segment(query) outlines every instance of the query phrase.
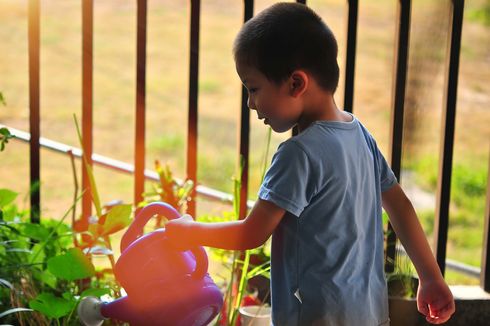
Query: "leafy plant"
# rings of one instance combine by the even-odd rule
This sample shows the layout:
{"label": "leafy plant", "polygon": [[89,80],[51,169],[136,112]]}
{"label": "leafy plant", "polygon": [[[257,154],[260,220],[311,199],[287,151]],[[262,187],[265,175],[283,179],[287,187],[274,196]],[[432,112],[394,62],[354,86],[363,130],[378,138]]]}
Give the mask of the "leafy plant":
{"label": "leafy plant", "polygon": [[9,139],[14,138],[14,137],[7,128],[3,127],[1,128],[0,129],[0,151],[2,151],[5,149],[5,145],[8,143]]}
{"label": "leafy plant", "polygon": [[[214,248],[210,248],[212,259],[221,262],[227,270],[228,274],[223,276],[226,289],[224,295],[224,306],[216,322],[218,325],[237,325],[240,307],[245,304],[265,304],[249,286],[249,282],[256,277],[261,276],[270,279],[270,249],[267,243],[258,248],[242,251],[232,251]],[[239,218],[240,203],[241,176],[243,168],[243,161],[241,161],[238,176],[233,178],[233,212],[223,212],[221,216],[204,215],[198,218],[200,221],[207,222],[230,221],[235,220]],[[262,180],[265,174],[265,170],[268,163],[268,155],[271,136],[270,128],[267,136],[266,151],[264,156]],[[268,291],[264,298],[268,297]],[[253,260],[258,257],[258,261]]]}
{"label": "leafy plant", "polygon": [[[114,269],[115,262],[110,239],[110,235],[119,231],[127,227],[130,223],[130,218],[132,211],[132,206],[127,204],[125,205],[117,201],[109,204],[102,207],[92,168],[84,155],[83,165],[89,178],[92,202],[96,210],[96,215],[91,217],[83,216],[79,219],[74,221],[73,229],[81,235],[81,240],[76,240],[76,246],[84,250],[85,254],[99,254],[106,255],[109,259],[112,269],[109,273]],[[76,117],[74,116],[75,125],[82,150],[83,148],[83,142],[78,123]]]}
{"label": "leafy plant", "polygon": [[[92,262],[93,255],[106,255],[114,267],[114,259],[110,244],[110,235],[126,227],[130,222],[132,206],[115,202],[102,206],[99,199],[94,177],[90,166],[85,161],[84,166],[89,176],[92,192],[92,200],[97,212],[95,216],[75,219],[75,211],[76,205],[81,196],[78,196],[78,185],[75,172],[75,194],[73,203],[60,220],[56,221],[44,217],[39,224],[29,222],[29,210],[19,210],[14,201],[18,194],[8,189],[0,189],[0,263],[2,267],[0,273],[0,317],[3,322],[19,324],[51,325],[53,321],[59,325],[78,325],[77,317],[74,311],[80,299],[89,295],[101,296],[107,294],[113,297],[119,296],[119,286],[113,277],[113,269],[97,269]],[[72,211],[71,225],[64,222]],[[78,135],[82,141],[77,122],[76,123]]]}
{"label": "leafy plant", "polygon": [[[5,144],[7,144],[9,140],[9,139],[14,138],[14,137],[7,128],[3,127],[1,128],[0,129],[0,151],[3,151],[5,148]],[[0,104],[6,105],[6,103],[3,95],[1,91],[0,93]]]}
{"label": "leafy plant", "polygon": [[45,219],[39,224],[29,223],[29,210],[20,210],[12,203],[18,194],[6,189],[0,189],[0,240],[1,244],[0,257],[2,268],[0,275],[2,287],[0,293],[0,305],[4,322],[24,324],[49,325],[53,319],[59,324],[62,318],[64,324],[69,325],[75,323],[72,314],[81,295],[80,289],[76,281],[95,275],[95,270],[92,264],[83,254],[79,248],[66,249],[71,242],[71,228],[63,222],[73,205],[66,213],[60,221]]}
{"label": "leafy plant", "polygon": [[414,273],[411,261],[406,255],[399,251],[395,261],[395,270],[387,275],[388,291],[390,295],[395,296],[407,298],[415,298],[417,292],[418,284],[418,279],[414,277]]}
{"label": "leafy plant", "polygon": [[[153,191],[143,193],[144,200],[138,204],[138,207],[143,207],[152,202],[158,201],[162,201],[167,203],[173,207],[181,213],[186,212],[187,204],[191,199],[191,192],[194,186],[192,180],[187,180],[183,182],[180,182],[175,179],[168,165],[162,166],[159,160],[155,160],[155,169],[159,176],[159,183],[152,183]],[[159,228],[162,227],[165,221],[162,216],[157,216],[155,228]]]}

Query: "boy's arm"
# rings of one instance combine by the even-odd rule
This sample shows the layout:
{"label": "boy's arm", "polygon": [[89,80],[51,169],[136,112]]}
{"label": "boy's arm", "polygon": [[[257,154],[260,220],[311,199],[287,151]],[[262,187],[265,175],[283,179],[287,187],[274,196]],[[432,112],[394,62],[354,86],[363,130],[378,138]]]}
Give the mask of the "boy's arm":
{"label": "boy's arm", "polygon": [[413,263],[418,274],[419,278],[419,288],[417,296],[417,302],[419,311],[426,316],[427,321],[437,324],[446,322],[455,311],[455,307],[453,297],[448,287],[443,278],[418,219],[415,211],[411,203],[400,186],[397,184],[382,194],[382,198],[383,206],[388,214],[391,224]]}
{"label": "boy's arm", "polygon": [[205,223],[195,222],[189,215],[170,221],[166,224],[166,229],[165,233],[173,245],[181,249],[187,249],[197,246],[205,246],[233,250],[244,250],[254,248],[263,244],[270,236],[284,215],[286,211],[271,202],[259,199],[255,204],[247,218],[242,220],[228,222],[210,223]]}

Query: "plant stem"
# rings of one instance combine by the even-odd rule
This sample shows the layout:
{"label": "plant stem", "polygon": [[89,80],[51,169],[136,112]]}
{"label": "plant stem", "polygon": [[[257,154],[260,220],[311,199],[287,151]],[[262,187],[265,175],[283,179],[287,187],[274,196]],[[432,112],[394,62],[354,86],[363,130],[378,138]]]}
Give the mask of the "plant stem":
{"label": "plant stem", "polygon": [[[111,244],[110,239],[108,235],[106,235],[105,237],[104,235],[104,240],[105,244],[107,247],[111,252],[112,253],[108,255],[108,258],[110,262],[113,273],[115,269],[115,261],[113,253]],[[116,296],[119,297],[121,296],[119,289],[116,289],[115,291]]]}
{"label": "plant stem", "polygon": [[232,314],[232,309],[234,305],[233,300],[234,296],[233,295],[233,285],[235,281],[234,279],[235,277],[235,273],[237,269],[237,260],[238,252],[234,250],[233,255],[233,260],[231,272],[231,279],[228,288],[226,297],[227,299],[227,314],[226,316],[228,320],[228,324],[231,325],[231,321],[233,317]]}
{"label": "plant stem", "polygon": [[263,169],[262,168],[261,183],[264,179],[268,163],[268,156],[270,147],[271,137],[271,133],[272,129],[269,127],[267,135],[266,146],[266,150],[264,154]]}
{"label": "plant stem", "polygon": [[[76,202],[76,198],[77,199],[79,186],[77,176],[75,164],[75,159],[72,151],[71,149],[67,151],[70,157],[73,175],[74,181],[74,202]],[[72,211],[72,228],[73,228],[75,224],[76,214],[76,205],[75,205]],[[78,247],[79,245],[76,235],[75,231],[73,234],[73,240],[75,247]]]}
{"label": "plant stem", "polygon": [[242,268],[241,273],[240,281],[237,296],[237,300],[235,303],[235,307],[233,312],[232,325],[235,325],[237,316],[238,316],[238,310],[241,304],[246,285],[248,282],[247,274],[250,260],[250,250],[245,250],[245,256]]}

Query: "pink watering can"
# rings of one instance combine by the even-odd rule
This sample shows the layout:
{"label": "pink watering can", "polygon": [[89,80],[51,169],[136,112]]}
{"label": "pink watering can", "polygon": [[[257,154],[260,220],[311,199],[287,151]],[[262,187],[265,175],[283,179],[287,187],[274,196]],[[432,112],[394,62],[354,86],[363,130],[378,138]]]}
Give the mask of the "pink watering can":
{"label": "pink watering can", "polygon": [[173,207],[165,203],[159,202],[149,204],[142,209],[121,239],[121,255],[116,263],[114,270],[115,276],[125,290],[128,295],[111,302],[103,302],[94,297],[83,298],[78,307],[78,313],[81,321],[88,326],[102,325],[104,319],[109,318],[127,322],[133,325],[199,326],[208,324],[219,312],[223,303],[222,294],[207,272],[208,262],[205,250],[201,247],[186,251],[176,251],[168,242],[165,235],[165,229],[158,229],[150,233],[143,235],[143,229],[149,219],[156,214],[164,216],[169,219],[174,219],[181,216]]}

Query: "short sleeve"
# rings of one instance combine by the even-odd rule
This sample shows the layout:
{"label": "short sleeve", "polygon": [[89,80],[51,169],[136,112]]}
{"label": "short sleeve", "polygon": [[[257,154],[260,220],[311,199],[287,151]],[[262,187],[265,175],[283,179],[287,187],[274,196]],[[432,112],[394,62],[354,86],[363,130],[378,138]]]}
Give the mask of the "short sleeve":
{"label": "short sleeve", "polygon": [[263,182],[259,190],[259,198],[272,202],[278,206],[299,217],[316,192],[316,185],[310,180],[314,180],[312,165],[306,153],[299,145],[292,141],[287,141],[280,145],[276,153],[274,154],[271,165],[266,174]]}
{"label": "short sleeve", "polygon": [[380,178],[381,192],[383,192],[390,189],[391,187],[397,183],[397,179],[389,165],[377,146],[376,147],[376,152],[378,168]]}
{"label": "short sleeve", "polygon": [[381,192],[387,191],[394,185],[398,182],[392,170],[388,164],[386,160],[379,149],[375,140],[372,136],[362,124],[360,124],[362,132],[365,138],[366,142],[372,153],[378,172],[380,184]]}

